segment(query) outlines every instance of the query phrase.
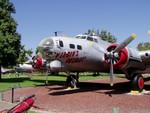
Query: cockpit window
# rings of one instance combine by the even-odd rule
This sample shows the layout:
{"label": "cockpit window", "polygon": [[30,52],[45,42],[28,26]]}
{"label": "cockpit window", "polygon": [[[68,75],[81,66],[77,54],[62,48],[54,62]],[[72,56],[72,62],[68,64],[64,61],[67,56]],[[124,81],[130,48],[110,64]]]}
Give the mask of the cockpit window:
{"label": "cockpit window", "polygon": [[76,38],[79,39],[83,39],[97,43],[98,43],[98,37],[97,36],[85,35],[77,35]]}
{"label": "cockpit window", "polygon": [[81,39],[82,37],[81,36],[77,36],[76,38]]}
{"label": "cockpit window", "polygon": [[59,43],[60,47],[61,47],[65,46],[63,45],[63,41],[60,40]]}
{"label": "cockpit window", "polygon": [[69,44],[70,48],[73,49],[75,48],[75,45],[73,44]]}
{"label": "cockpit window", "polygon": [[86,39],[86,36],[82,36],[82,39]]}
{"label": "cockpit window", "polygon": [[92,41],[93,41],[93,38],[91,37],[87,37],[87,40]]}
{"label": "cockpit window", "polygon": [[94,38],[94,42],[98,43],[98,40]]}
{"label": "cockpit window", "polygon": [[82,46],[81,45],[77,45],[77,49],[80,50],[82,50]]}
{"label": "cockpit window", "polygon": [[78,36],[75,38],[82,39],[86,39],[86,36]]}

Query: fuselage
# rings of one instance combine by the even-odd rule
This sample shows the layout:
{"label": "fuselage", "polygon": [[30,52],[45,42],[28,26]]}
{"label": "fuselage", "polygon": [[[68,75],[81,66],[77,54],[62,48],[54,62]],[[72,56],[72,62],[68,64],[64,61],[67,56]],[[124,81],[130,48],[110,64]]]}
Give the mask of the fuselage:
{"label": "fuselage", "polygon": [[[112,45],[112,44],[102,40],[98,37],[83,37],[77,36],[76,38],[57,36],[59,37],[51,37],[43,39],[38,46],[38,50],[42,53],[42,57],[49,62],[50,62],[49,66],[52,71],[83,71],[102,72],[109,72],[109,67],[111,66],[107,63],[106,62],[105,57],[105,53],[97,50],[92,46],[98,47],[99,50],[104,49],[102,50],[107,50],[108,47]],[[149,71],[150,63],[150,54],[149,50],[146,57],[147,58],[145,62],[145,57],[145,52],[141,53],[139,51],[126,47],[126,54],[129,56],[126,56],[126,62],[118,68],[115,68],[115,70],[118,70],[130,68],[136,69],[133,71],[138,71],[140,70],[141,72],[148,69]],[[145,67],[145,63],[146,61],[146,66]]]}
{"label": "fuselage", "polygon": [[[43,40],[42,43],[39,44],[39,47],[43,46],[42,55],[43,53],[43,58],[49,61],[57,60],[61,62],[61,69],[58,70],[62,71],[60,70],[80,71],[103,71],[108,70],[108,66],[105,63],[104,57],[104,53],[101,53],[99,52],[95,49],[92,46],[93,43],[100,45],[100,46],[105,49],[111,44],[104,41],[98,39],[98,41],[97,42],[89,41],[85,39],[81,39],[66,37],[51,37]],[[47,45],[45,43],[45,49],[43,44],[46,42],[48,44],[48,41],[50,45]]]}

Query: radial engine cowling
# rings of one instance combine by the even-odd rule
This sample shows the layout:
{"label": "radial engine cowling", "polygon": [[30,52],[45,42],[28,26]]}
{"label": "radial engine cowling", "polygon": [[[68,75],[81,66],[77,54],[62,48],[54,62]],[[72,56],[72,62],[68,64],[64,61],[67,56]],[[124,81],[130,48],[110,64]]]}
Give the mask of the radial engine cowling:
{"label": "radial engine cowling", "polygon": [[[32,60],[33,58],[33,66],[32,64],[33,68],[41,68],[42,67],[44,63],[42,58],[40,57],[39,56],[36,60],[33,56]],[[34,59],[35,59],[35,60],[34,61]]]}
{"label": "radial engine cowling", "polygon": [[[124,65],[125,67],[125,65],[128,61],[128,56],[129,58],[128,52],[126,48],[121,49],[119,52],[117,52],[113,53],[112,60],[113,58],[112,64],[113,62],[113,67],[116,68],[122,68]],[[107,48],[108,53],[109,52],[113,52],[113,50],[120,44],[113,44],[111,45]],[[105,60],[106,64],[110,64],[110,60],[108,56],[108,55],[105,54]]]}

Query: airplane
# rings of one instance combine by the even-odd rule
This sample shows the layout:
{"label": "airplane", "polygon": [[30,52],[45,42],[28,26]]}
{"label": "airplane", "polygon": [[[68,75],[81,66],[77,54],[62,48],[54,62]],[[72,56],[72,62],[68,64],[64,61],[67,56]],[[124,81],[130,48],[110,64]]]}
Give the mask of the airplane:
{"label": "airplane", "polygon": [[[35,62],[38,63],[38,61],[31,60],[27,60],[26,62],[22,64],[19,64],[16,66],[15,67],[17,77],[19,74],[19,72],[27,72],[32,73],[34,71],[46,71],[47,70],[46,66],[47,67],[45,63],[42,65],[44,66],[38,67],[35,65],[34,64]],[[46,61],[39,56],[38,59],[39,60],[43,60],[44,63]]]}
{"label": "airplane", "polygon": [[[41,72],[47,72],[48,71],[49,73],[49,67],[48,69],[49,66],[45,64],[49,64],[46,62],[47,61],[41,58],[43,57],[39,56],[38,57],[36,60],[32,60],[30,59],[26,61],[26,62],[22,64],[17,64],[19,65],[15,66],[15,71],[16,71],[15,75],[18,76],[19,76],[20,71],[21,72],[24,72],[31,73],[36,71]],[[51,70],[51,75],[59,75],[59,73],[57,72],[52,72]],[[39,66],[38,62],[39,64],[41,60],[43,63],[43,65],[39,67],[38,64]],[[34,59],[35,56],[34,55],[32,59]]]}
{"label": "airplane", "polygon": [[10,73],[14,73],[16,71],[14,69],[10,69],[1,67],[1,73],[3,74]]}
{"label": "airplane", "polygon": [[17,64],[19,65],[15,66],[15,70],[18,72],[32,72],[33,68],[32,65],[33,61],[31,60],[30,60],[26,61],[26,62],[22,64]]}
{"label": "airplane", "polygon": [[[108,73],[109,71],[110,81],[110,85],[113,86],[113,74],[116,73],[124,74],[127,79],[131,81],[131,88],[132,90],[136,90],[140,92],[142,92],[144,87],[144,80],[142,74],[145,73],[150,73],[150,50],[144,51],[139,51],[127,46],[132,40],[136,38],[136,34],[131,34],[131,36],[130,36],[120,44],[112,44],[102,40],[98,36],[94,35],[84,35],[80,34],[82,35],[78,35],[74,38],[65,36],[54,36],[46,38],[45,38],[38,44],[37,48],[41,55],[43,59],[47,61],[50,70],[52,71],[65,72],[67,73],[66,86],[69,87],[76,88],[78,83],[79,76],[79,72],[104,72]],[[38,58],[39,54],[38,53],[34,60],[36,60],[35,65],[40,68],[44,64],[43,60],[38,60]],[[72,72],[77,72],[74,74],[70,73]]]}

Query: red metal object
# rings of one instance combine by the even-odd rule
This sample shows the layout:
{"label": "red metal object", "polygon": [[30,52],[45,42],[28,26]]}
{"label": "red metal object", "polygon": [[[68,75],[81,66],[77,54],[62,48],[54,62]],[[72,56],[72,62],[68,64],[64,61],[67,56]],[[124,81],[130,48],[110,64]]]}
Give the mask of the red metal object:
{"label": "red metal object", "polygon": [[[39,58],[35,59],[35,65],[34,63],[33,68],[40,68],[42,65],[42,58],[41,57],[37,57]],[[34,58],[35,57],[31,58],[34,59]]]}
{"label": "red metal object", "polygon": [[[114,66],[112,67],[117,68],[121,68],[122,67],[127,63],[128,59],[128,52],[126,48],[124,48],[119,51],[120,57],[117,63],[112,65]],[[120,44],[114,44],[110,45],[107,49],[108,51],[110,49],[111,51],[111,48],[114,48],[118,46]],[[106,61],[105,60],[106,64],[110,64]],[[105,58],[106,60],[106,57]]]}
{"label": "red metal object", "polygon": [[29,98],[29,99],[25,101],[12,110],[10,111],[13,113],[22,113],[29,110],[32,106],[34,102],[34,99],[33,98]]}
{"label": "red metal object", "polygon": [[0,111],[0,113],[23,113],[27,111],[33,106],[34,102],[34,98],[32,98],[36,95],[32,95],[28,97],[18,104],[12,108],[8,110],[7,109]]}

